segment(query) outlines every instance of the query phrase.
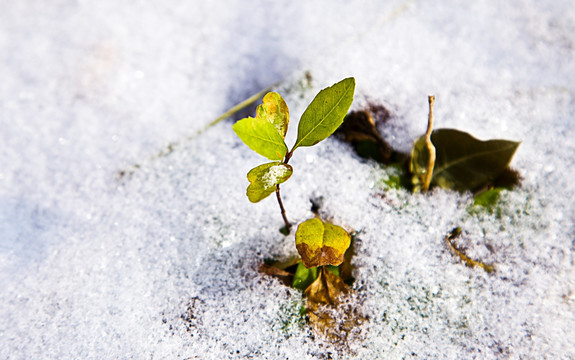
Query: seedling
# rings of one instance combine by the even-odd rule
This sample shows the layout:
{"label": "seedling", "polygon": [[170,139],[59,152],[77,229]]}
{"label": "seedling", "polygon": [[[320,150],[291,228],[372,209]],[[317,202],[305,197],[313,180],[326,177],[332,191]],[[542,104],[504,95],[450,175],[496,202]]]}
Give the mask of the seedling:
{"label": "seedling", "polygon": [[[289,162],[295,150],[301,147],[312,146],[327,138],[340,126],[352,103],[355,86],[355,78],[347,78],[329,87],[320,91],[303,113],[298,125],[298,135],[295,143],[289,152],[284,140],[289,126],[289,109],[283,98],[277,92],[270,92],[264,96],[262,104],[257,107],[255,118],[247,117],[234,124],[233,129],[240,139],[254,151],[272,161],[258,166],[249,171],[247,175],[249,183],[246,194],[250,202],[259,202],[275,192],[287,234],[292,226],[287,217],[280,193],[280,185],[291,177],[293,169]],[[327,265],[339,265],[343,260],[343,255],[350,244],[350,235],[341,227],[316,218],[312,218],[300,224],[296,233],[296,246],[306,268],[311,268]]]}

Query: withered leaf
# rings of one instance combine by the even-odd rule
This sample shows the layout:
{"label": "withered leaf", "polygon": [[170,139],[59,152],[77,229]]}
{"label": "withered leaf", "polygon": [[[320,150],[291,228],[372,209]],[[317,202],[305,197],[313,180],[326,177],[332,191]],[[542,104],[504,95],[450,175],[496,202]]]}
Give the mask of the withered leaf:
{"label": "withered leaf", "polygon": [[320,272],[318,277],[308,288],[305,292],[307,309],[306,312],[311,326],[316,332],[325,336],[333,343],[339,346],[345,347],[350,339],[359,334],[355,331],[366,319],[361,313],[352,299],[354,294],[341,278],[331,272],[324,266]]}
{"label": "withered leaf", "polygon": [[346,116],[343,123],[338,130],[338,134],[343,135],[344,141],[352,144],[359,156],[366,158],[371,158],[384,164],[389,164],[393,151],[388,143],[382,138],[377,129],[374,120],[368,111],[353,111]]}
{"label": "withered leaf", "polygon": [[416,140],[413,146],[411,154],[410,169],[411,174],[413,174],[412,179],[413,191],[415,192],[426,191],[429,187],[432,181],[433,168],[435,164],[436,150],[429,138],[429,136],[422,136]]}
{"label": "withered leaf", "polygon": [[414,192],[427,191],[431,183],[434,172],[434,168],[436,160],[436,149],[431,139],[433,124],[433,105],[435,100],[435,96],[431,95],[428,97],[429,105],[429,115],[427,129],[426,133],[415,141],[411,154],[410,170],[413,175],[412,179],[413,189]]}
{"label": "withered leaf", "polygon": [[259,271],[268,275],[275,276],[283,277],[284,276],[291,276],[292,274],[285,270],[280,269],[272,265],[266,264],[265,263],[260,266]]}
{"label": "withered leaf", "polygon": [[322,267],[317,278],[305,291],[306,296],[313,306],[308,309],[318,308],[316,307],[323,304],[334,305],[338,304],[340,296],[349,292],[349,286],[338,276],[329,271],[324,267]]}

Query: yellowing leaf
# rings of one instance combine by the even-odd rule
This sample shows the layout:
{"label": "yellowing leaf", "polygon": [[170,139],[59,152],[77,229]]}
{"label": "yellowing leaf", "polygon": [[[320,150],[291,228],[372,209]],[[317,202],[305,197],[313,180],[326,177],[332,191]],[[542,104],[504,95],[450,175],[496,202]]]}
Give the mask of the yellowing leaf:
{"label": "yellowing leaf", "polygon": [[279,134],[285,139],[289,123],[289,110],[287,104],[278,92],[269,92],[264,96],[262,104],[257,107],[256,113],[258,118],[265,119],[274,125]]}
{"label": "yellowing leaf", "polygon": [[350,245],[351,239],[350,235],[341,227],[329,223],[325,223],[321,220],[317,218],[312,218],[300,224],[296,232],[296,247],[300,255],[305,266],[308,268],[326,265],[332,265],[336,266],[342,263],[344,258],[344,254]]}
{"label": "yellowing leaf", "polygon": [[255,203],[260,201],[268,196],[276,190],[278,184],[285,182],[292,175],[293,169],[290,165],[280,162],[272,162],[257,166],[248,172],[247,177],[250,184],[247,189],[246,193],[250,201]]}
{"label": "yellowing leaf", "polygon": [[353,100],[355,85],[355,78],[347,78],[329,87],[320,91],[303,113],[298,126],[298,136],[292,151],[301,146],[312,146],[328,137],[340,126],[343,121],[344,117],[349,109]]}
{"label": "yellowing leaf", "polygon": [[257,117],[255,118],[249,117],[238,121],[233,126],[233,130],[242,141],[255,152],[271,160],[282,160],[285,156],[287,152],[287,147],[282,136],[278,131],[275,125],[266,119]]}

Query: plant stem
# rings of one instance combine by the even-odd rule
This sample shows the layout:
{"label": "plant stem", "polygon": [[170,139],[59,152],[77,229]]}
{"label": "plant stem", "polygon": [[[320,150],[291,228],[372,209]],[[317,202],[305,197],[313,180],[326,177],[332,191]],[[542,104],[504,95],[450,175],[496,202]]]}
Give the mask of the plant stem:
{"label": "plant stem", "polygon": [[428,97],[429,105],[429,115],[427,129],[425,136],[426,145],[428,149],[429,153],[429,159],[424,181],[422,185],[422,191],[424,192],[428,190],[431,182],[434,166],[436,158],[436,153],[435,148],[431,140],[431,134],[433,130],[433,107],[435,99],[435,96],[431,95]]}
{"label": "plant stem", "polygon": [[289,164],[288,163],[291,158],[293,154],[293,150],[295,149],[292,149],[292,150],[288,152],[285,156],[283,163],[285,164]]}
{"label": "plant stem", "polygon": [[284,221],[287,231],[288,235],[291,227],[291,223],[288,220],[286,214],[285,208],[284,208],[280,193],[280,186],[278,183],[276,190],[276,195],[281,212],[282,217]]}

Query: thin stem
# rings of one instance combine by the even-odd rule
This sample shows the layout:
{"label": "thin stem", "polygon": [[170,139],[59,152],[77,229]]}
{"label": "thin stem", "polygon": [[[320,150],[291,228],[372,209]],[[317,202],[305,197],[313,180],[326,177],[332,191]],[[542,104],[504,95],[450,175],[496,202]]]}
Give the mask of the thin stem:
{"label": "thin stem", "polygon": [[429,108],[428,123],[427,130],[425,135],[430,138],[433,128],[433,123],[434,119],[433,114],[433,107],[435,99],[435,95],[430,95],[428,96]]}
{"label": "thin stem", "polygon": [[486,272],[491,273],[495,271],[495,267],[491,265],[482,262],[478,260],[474,260],[469,257],[452,242],[461,234],[461,228],[458,227],[451,231],[451,233],[446,236],[445,240],[449,246],[453,253],[460,257],[460,258],[467,266],[472,268],[478,266],[484,269]]}
{"label": "thin stem", "polygon": [[285,208],[284,208],[280,193],[280,186],[278,183],[276,190],[276,195],[281,212],[282,217],[284,221],[288,233],[288,235],[291,227],[291,223],[288,220],[286,214]]}
{"label": "thin stem", "polygon": [[293,149],[286,154],[283,162],[284,164],[288,164],[288,163],[291,158],[293,154]]}
{"label": "thin stem", "polygon": [[431,134],[433,130],[433,120],[434,122],[433,113],[433,107],[435,99],[435,96],[431,95],[428,97],[429,105],[429,115],[427,129],[425,136],[425,140],[429,153],[429,159],[426,171],[424,180],[422,186],[422,191],[427,191],[431,182],[434,166],[436,158],[436,153],[435,148],[431,140]]}

